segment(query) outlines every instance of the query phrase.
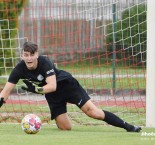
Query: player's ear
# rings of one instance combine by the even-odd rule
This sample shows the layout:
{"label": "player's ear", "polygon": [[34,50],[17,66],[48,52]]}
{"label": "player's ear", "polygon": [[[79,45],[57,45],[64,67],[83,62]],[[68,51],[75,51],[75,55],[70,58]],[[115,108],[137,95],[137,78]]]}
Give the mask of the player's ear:
{"label": "player's ear", "polygon": [[37,58],[38,60],[39,55],[38,51],[36,52]]}
{"label": "player's ear", "polygon": [[20,60],[23,60],[23,50],[21,50],[20,53]]}
{"label": "player's ear", "polygon": [[23,60],[23,57],[21,53],[20,56],[20,60]]}

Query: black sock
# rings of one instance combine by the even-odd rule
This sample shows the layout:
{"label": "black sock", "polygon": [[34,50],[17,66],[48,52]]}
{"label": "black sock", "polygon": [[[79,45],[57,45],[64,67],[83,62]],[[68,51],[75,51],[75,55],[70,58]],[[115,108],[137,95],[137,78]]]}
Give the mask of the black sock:
{"label": "black sock", "polygon": [[114,114],[110,112],[103,110],[104,114],[105,112],[105,117],[103,121],[107,122],[108,124],[118,127],[126,129],[128,131],[132,130],[134,127],[134,126],[127,123]]}

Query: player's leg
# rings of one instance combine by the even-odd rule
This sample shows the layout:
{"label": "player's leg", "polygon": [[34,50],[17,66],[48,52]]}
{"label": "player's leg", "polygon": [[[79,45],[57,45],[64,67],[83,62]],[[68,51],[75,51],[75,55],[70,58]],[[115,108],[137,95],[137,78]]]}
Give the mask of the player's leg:
{"label": "player's leg", "polygon": [[51,110],[51,114],[52,118],[50,119],[55,119],[56,124],[59,129],[64,130],[71,130],[71,122],[69,117],[67,113],[66,104],[62,104],[62,106],[60,106],[56,104],[54,105],[53,106]]}
{"label": "player's leg", "polygon": [[49,106],[51,114],[51,118],[52,120],[55,119],[56,124],[59,129],[64,130],[71,130],[71,122],[69,117],[67,113],[66,104],[67,103],[57,104],[51,102],[49,103],[48,101],[49,105]]}
{"label": "player's leg", "polygon": [[67,113],[63,113],[63,114],[58,115],[55,119],[57,125],[59,129],[64,130],[71,130],[72,126],[71,128],[71,122]]}
{"label": "player's leg", "polygon": [[136,127],[125,122],[114,114],[110,112],[102,110],[96,107],[90,100],[90,98],[86,92],[78,82],[76,79],[73,78],[69,80],[68,83],[69,92],[67,93],[69,97],[67,99],[68,102],[71,103],[75,104],[87,115],[92,118],[102,120],[106,122],[111,125],[122,128],[126,129],[127,131],[138,132],[142,129],[140,127]]}
{"label": "player's leg", "polygon": [[95,106],[89,99],[81,108],[82,111],[88,116],[95,119],[102,120],[105,118],[105,115],[103,111]]}
{"label": "player's leg", "polygon": [[138,132],[142,129],[140,127],[134,126],[130,124],[129,124],[121,119],[119,117],[112,113],[104,110],[102,110],[98,108],[89,100],[81,107],[81,110],[87,115],[92,118],[102,120],[106,122],[111,125],[122,128],[126,129],[129,132]]}

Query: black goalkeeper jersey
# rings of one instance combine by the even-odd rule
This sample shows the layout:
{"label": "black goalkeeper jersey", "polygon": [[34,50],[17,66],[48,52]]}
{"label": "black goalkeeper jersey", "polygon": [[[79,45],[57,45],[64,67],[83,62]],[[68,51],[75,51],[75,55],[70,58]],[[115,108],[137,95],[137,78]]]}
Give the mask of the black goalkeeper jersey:
{"label": "black goalkeeper jersey", "polygon": [[23,60],[19,62],[16,66],[12,71],[9,77],[8,82],[15,84],[17,84],[20,78],[21,79],[27,79],[31,81],[36,82],[39,86],[43,86],[47,84],[46,83],[45,81],[48,76],[56,75],[56,78],[57,82],[64,80],[71,77],[71,74],[65,71],[55,68],[54,63],[47,58],[48,57],[43,56],[39,56],[38,61],[38,65],[36,69],[35,70],[31,70],[27,69],[25,62]]}

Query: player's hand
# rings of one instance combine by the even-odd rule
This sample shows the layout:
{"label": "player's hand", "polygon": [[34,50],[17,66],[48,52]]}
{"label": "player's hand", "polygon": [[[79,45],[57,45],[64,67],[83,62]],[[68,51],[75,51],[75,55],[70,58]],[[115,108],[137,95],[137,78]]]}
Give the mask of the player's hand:
{"label": "player's hand", "polygon": [[3,104],[7,102],[4,101],[4,98],[0,98],[0,106],[1,108]]}
{"label": "player's hand", "polygon": [[43,93],[43,89],[44,88],[40,87],[34,83],[26,79],[23,80],[23,81],[26,85],[26,87],[24,86],[21,87],[22,89],[27,91],[30,92],[40,94],[45,94]]}

